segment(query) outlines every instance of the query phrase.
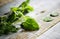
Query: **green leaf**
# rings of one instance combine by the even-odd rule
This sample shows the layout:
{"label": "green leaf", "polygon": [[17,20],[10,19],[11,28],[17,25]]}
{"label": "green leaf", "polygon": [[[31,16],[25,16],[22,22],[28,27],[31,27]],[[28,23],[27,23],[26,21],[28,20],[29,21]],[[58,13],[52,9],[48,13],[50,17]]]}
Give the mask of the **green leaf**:
{"label": "green leaf", "polygon": [[0,23],[0,35],[7,34],[15,32],[17,32],[18,28],[17,28],[9,23],[5,22],[4,23]]}
{"label": "green leaf", "polygon": [[23,8],[27,6],[29,4],[30,0],[28,0],[24,1],[20,6],[19,4],[19,7],[23,7]]}
{"label": "green leaf", "polygon": [[15,18],[16,20],[16,14],[13,12],[12,14],[8,16],[7,22],[12,22],[10,23],[14,22]]}
{"label": "green leaf", "polygon": [[34,10],[33,7],[32,7],[28,5],[27,7],[26,5],[26,9],[25,7],[23,14],[29,13],[29,12]]}
{"label": "green leaf", "polygon": [[26,17],[27,20],[21,24],[21,27],[26,30],[30,31],[39,30],[39,26],[36,21],[32,18],[28,17]]}
{"label": "green leaf", "polygon": [[50,17],[46,17],[42,20],[46,22],[51,22],[53,19]]}

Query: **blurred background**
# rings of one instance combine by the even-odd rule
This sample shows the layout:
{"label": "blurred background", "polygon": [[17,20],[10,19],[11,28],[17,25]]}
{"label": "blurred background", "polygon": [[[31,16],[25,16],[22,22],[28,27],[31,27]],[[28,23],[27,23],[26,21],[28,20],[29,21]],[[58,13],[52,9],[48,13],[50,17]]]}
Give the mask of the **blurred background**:
{"label": "blurred background", "polygon": [[[46,11],[53,10],[59,8],[60,8],[60,0],[30,0],[30,4],[33,8],[34,6],[34,10],[35,8],[37,11],[48,10]],[[24,0],[0,0],[0,15],[4,15],[2,14],[9,12],[11,7],[19,6],[23,1],[26,1]],[[43,34],[36,39],[60,39],[60,22],[58,23],[53,27]]]}

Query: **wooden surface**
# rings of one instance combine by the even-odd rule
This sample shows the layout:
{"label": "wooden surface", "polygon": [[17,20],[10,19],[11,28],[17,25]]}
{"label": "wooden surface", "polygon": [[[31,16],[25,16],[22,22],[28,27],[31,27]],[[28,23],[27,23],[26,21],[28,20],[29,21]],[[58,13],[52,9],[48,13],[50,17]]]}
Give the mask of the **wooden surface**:
{"label": "wooden surface", "polygon": [[60,22],[58,23],[50,29],[40,36],[36,38],[38,39],[60,39]]}
{"label": "wooden surface", "polygon": [[0,6],[1,6],[5,4],[13,1],[14,0],[0,0]]}
{"label": "wooden surface", "polygon": [[[5,36],[3,36],[3,38],[1,36],[0,38],[3,39],[31,39],[35,39],[46,31],[50,28],[54,26],[52,25],[54,25],[60,21],[60,12],[59,12],[60,10],[57,10],[60,8],[58,7],[57,6],[57,2],[56,1],[48,0],[49,1],[43,0],[44,1],[38,0],[39,1],[35,0],[37,1],[31,0],[31,1],[30,5],[34,7],[34,11],[26,15],[30,16],[36,20],[40,27],[41,28],[37,31],[29,32],[24,31],[26,32],[19,32],[11,35]],[[14,1],[16,2],[9,4],[11,5],[8,4],[0,8],[0,15],[2,13],[3,14],[5,12],[9,11],[9,9],[13,6],[18,6],[20,4],[20,0],[18,1]],[[47,22],[49,23],[43,21],[42,19],[46,16],[50,16],[48,15],[54,11],[58,11],[59,13],[59,16],[57,17],[52,18],[55,19],[51,22]],[[41,11],[45,11],[45,13],[40,13]],[[56,2],[56,3],[55,4],[55,2]],[[32,14],[31,15],[31,13],[32,13]],[[4,38],[4,37],[5,37],[6,38]]]}

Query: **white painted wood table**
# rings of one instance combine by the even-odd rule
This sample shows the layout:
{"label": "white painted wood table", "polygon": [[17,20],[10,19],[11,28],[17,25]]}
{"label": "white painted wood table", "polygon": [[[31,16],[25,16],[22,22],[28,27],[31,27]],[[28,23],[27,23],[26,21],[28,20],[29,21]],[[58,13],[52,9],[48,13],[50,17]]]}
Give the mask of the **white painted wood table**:
{"label": "white painted wood table", "polygon": [[[42,10],[51,10],[53,8],[54,9],[54,8],[60,8],[59,3],[60,3],[60,0],[38,0],[38,1],[37,0],[31,0],[32,3],[30,4],[35,7],[34,8],[39,8],[40,7],[40,11],[42,11]],[[44,34],[41,35],[41,36],[37,37],[37,39],[60,39],[60,22],[57,24],[54,27],[50,28],[48,31],[45,32]],[[13,3],[8,3],[8,4],[2,7],[0,7],[0,15],[2,15],[4,13],[8,12],[12,6],[18,6],[19,4],[22,3],[22,0],[18,0],[18,1],[16,0]],[[36,6],[39,6],[39,7],[36,7]],[[40,5],[37,5],[40,4]],[[34,4],[35,4],[35,5]],[[2,14],[1,14],[2,13]]]}
{"label": "white painted wood table", "polygon": [[58,23],[53,27],[43,34],[36,39],[60,39],[60,22]]}

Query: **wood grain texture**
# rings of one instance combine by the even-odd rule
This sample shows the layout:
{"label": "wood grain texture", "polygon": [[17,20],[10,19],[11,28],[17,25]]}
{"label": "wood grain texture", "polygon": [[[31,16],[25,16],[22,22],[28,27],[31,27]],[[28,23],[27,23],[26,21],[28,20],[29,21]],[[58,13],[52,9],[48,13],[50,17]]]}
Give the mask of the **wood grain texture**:
{"label": "wood grain texture", "polygon": [[0,0],[0,6],[1,6],[5,4],[13,1],[14,0]]}
{"label": "wood grain texture", "polygon": [[50,29],[40,36],[36,38],[39,39],[60,39],[60,22],[55,25]]}
{"label": "wood grain texture", "polygon": [[[36,1],[35,0],[31,0],[31,4],[34,8],[38,10],[35,10],[36,12],[34,12],[32,14],[29,14],[29,15],[33,15],[34,18],[37,22],[39,24],[40,28],[38,31],[28,32],[27,31],[20,32],[13,35],[7,36],[7,38],[5,38],[5,39],[36,39],[36,38],[52,27],[53,27],[53,25],[54,25],[60,21],[60,10],[55,10],[59,12],[59,16],[58,17],[52,17],[54,20],[52,22],[45,22],[42,20],[45,16],[48,16],[50,13],[52,13],[52,11],[49,11],[50,10],[53,10],[49,8],[53,8],[54,9],[54,7],[52,5],[54,5],[51,1],[49,1],[48,0],[46,1],[46,0],[44,2],[42,2],[40,0],[36,0]],[[8,11],[8,8],[11,9],[9,8],[9,4],[3,8],[3,7],[1,11],[3,12],[2,10],[4,10],[5,13],[5,10]],[[40,13],[40,10],[47,10],[45,13]],[[14,4],[13,2],[13,5],[15,5],[15,4],[17,5],[20,4],[20,1],[19,2],[16,1],[17,3]],[[50,7],[51,5],[52,7]],[[48,13],[47,11],[49,11]],[[3,39],[4,39],[4,36]],[[36,6],[36,5],[38,5]],[[48,2],[47,1],[48,1]],[[54,2],[54,1],[53,2]],[[56,4],[55,4],[56,5]],[[8,7],[8,8],[7,8]],[[4,10],[5,9],[5,10]],[[7,9],[7,10],[6,9]],[[33,14],[34,13],[34,14]]]}

